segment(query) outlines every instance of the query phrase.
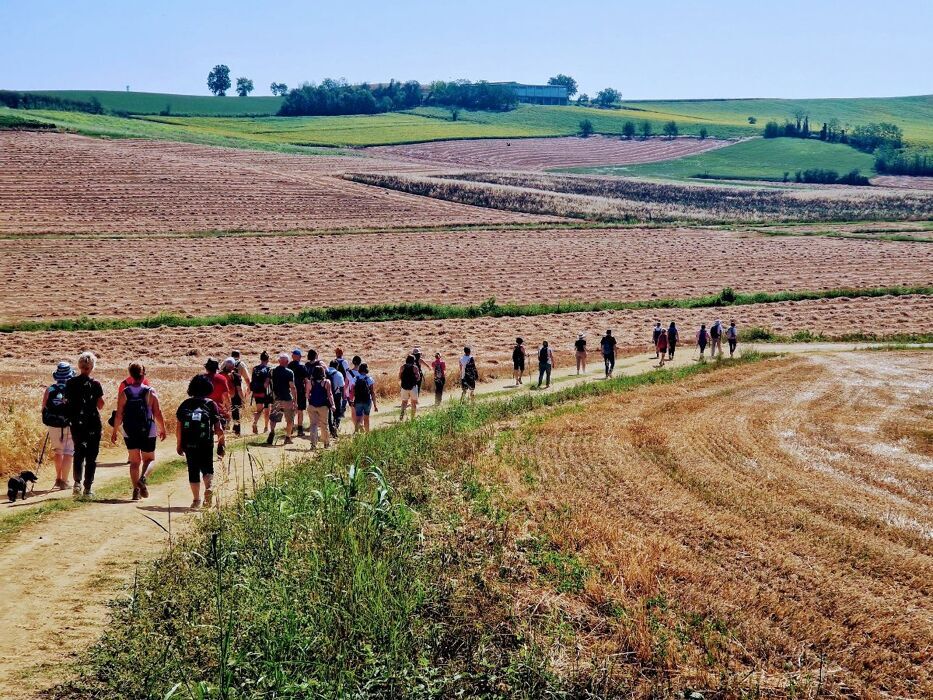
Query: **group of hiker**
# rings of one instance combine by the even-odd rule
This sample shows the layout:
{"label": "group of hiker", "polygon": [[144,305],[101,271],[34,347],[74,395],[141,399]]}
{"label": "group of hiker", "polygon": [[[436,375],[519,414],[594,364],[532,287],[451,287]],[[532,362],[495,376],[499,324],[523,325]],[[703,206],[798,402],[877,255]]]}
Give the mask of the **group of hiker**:
{"label": "group of hiker", "polygon": [[[274,444],[279,423],[283,423],[284,445],[292,444],[294,435],[305,437],[305,412],[312,449],[317,449],[319,438],[326,449],[337,435],[349,408],[354,432],[369,431],[371,413],[378,412],[376,383],[367,365],[358,354],[348,361],[338,346],[331,361],[324,361],[314,349],[277,353],[273,366],[269,352],[261,352],[258,363],[249,370],[236,349],[222,362],[209,357],[203,371],[189,381],[186,399],[177,407],[176,452],[186,458],[194,508],[211,505],[215,437],[218,455],[224,455],[226,429],[239,436],[245,411],[251,406],[251,432],[258,435],[261,418],[267,446]],[[77,359],[77,371],[67,362],[59,362],[42,397],[42,418],[55,459],[55,489],[72,489],[75,496],[92,497],[100,443],[106,430],[100,413],[104,406],[104,390],[93,374],[97,360],[92,352],[83,352]],[[122,436],[127,450],[133,501],[148,497],[148,481],[154,464],[157,441],[166,439],[167,430],[158,394],[149,382],[142,362],[132,362],[117,392],[117,403],[107,423],[112,445]],[[407,356],[397,373],[401,401],[400,420],[415,419],[427,376],[433,380],[434,405],[442,403],[447,381],[447,365],[438,352],[429,363],[417,346]],[[727,339],[731,356],[735,353],[738,335],[734,320],[727,329],[719,319],[708,328],[703,324],[695,336],[701,359],[709,345],[712,357],[722,356],[722,337]],[[660,366],[673,359],[680,336],[674,321],[666,330],[658,320],[651,339]],[[459,360],[460,400],[474,399],[479,373],[471,347],[466,346]],[[538,386],[550,387],[555,361],[554,350],[545,339],[537,350]],[[617,341],[609,329],[599,341],[605,377],[612,378],[615,366]],[[528,353],[523,338],[517,337],[512,352],[515,386],[522,385]],[[586,335],[580,332],[574,344],[577,375],[587,372],[588,349]]]}

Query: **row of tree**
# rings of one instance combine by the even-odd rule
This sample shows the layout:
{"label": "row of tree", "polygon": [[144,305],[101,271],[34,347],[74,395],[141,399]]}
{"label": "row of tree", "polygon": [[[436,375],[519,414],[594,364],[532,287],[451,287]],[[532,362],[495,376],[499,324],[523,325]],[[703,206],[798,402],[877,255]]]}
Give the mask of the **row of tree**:
{"label": "row of tree", "polygon": [[87,101],[75,100],[46,95],[7,90],[0,90],[0,104],[13,109],[42,109],[62,111],[83,112],[95,114],[102,114],[104,110],[99,100],[93,96]]}
{"label": "row of tree", "polygon": [[848,144],[859,150],[871,153],[880,148],[899,149],[904,146],[903,131],[895,123],[881,122],[855,126],[848,133],[835,118],[823,123],[818,132],[811,129],[808,115],[798,111],[793,120],[787,120],[783,125],[773,120],[767,123],[762,134],[766,138],[786,137],[807,139],[814,138],[827,142]]}
{"label": "row of tree", "polygon": [[[207,83],[209,90],[216,96],[224,96],[231,87],[230,68],[224,64],[217,64],[208,74]],[[252,80],[246,77],[237,77],[236,82],[236,94],[241,97],[247,97],[254,89],[254,84]],[[287,91],[287,86],[283,83],[273,82],[270,86],[273,95],[284,95]]]}
{"label": "row of tree", "polygon": [[881,174],[933,177],[933,156],[919,152],[908,152],[904,150],[888,149],[879,149],[875,159],[875,170]]}
{"label": "row of tree", "polygon": [[[622,125],[621,137],[627,140],[633,140],[638,133],[643,141],[653,136],[653,127],[650,121],[643,121],[638,129],[633,121],[627,121]],[[672,120],[665,123],[662,128],[662,135],[671,139],[676,138],[679,134],[679,128],[676,122]],[[579,135],[585,138],[595,134],[595,129],[590,119],[584,119],[579,122],[579,127],[578,131]],[[705,139],[708,135],[707,131],[704,126],[700,131],[699,135],[701,139]]]}

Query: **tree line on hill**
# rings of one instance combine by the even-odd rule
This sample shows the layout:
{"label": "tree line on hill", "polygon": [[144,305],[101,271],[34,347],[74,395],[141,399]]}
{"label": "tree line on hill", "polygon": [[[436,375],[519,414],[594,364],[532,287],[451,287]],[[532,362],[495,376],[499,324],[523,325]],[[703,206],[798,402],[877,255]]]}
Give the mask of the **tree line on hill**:
{"label": "tree line on hill", "polygon": [[13,109],[28,109],[85,112],[93,114],[101,114],[105,111],[98,99],[94,97],[87,101],[75,100],[40,94],[6,90],[0,90],[0,104]]}

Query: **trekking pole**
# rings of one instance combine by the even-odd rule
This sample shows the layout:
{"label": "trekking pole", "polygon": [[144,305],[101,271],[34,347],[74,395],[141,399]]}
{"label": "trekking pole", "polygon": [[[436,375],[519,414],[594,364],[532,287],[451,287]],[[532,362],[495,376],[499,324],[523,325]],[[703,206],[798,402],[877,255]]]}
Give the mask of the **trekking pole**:
{"label": "trekking pole", "polygon": [[[47,430],[44,442],[39,454],[37,461],[36,472],[36,476],[38,477],[42,464],[44,460],[44,455],[46,451],[48,443],[50,439],[50,432]],[[35,486],[35,482],[33,482],[30,489],[30,493],[32,492]]]}

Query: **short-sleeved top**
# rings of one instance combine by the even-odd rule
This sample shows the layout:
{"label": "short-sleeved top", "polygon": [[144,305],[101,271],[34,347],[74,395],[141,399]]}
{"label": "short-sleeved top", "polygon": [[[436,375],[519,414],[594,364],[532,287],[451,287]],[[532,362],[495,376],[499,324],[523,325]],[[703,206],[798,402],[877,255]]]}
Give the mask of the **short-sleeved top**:
{"label": "short-sleeved top", "polygon": [[[118,395],[122,393],[128,384],[133,384],[134,380],[130,377],[128,377],[122,381],[118,387],[117,393]],[[149,386],[149,382],[147,377],[143,377],[142,385]]]}
{"label": "short-sleeved top", "polygon": [[342,390],[345,385],[345,381],[344,377],[338,369],[329,367],[326,371],[326,378],[330,380],[334,391]]}
{"label": "short-sleeved top", "polygon": [[461,370],[465,368],[469,362],[474,357],[471,355],[464,355],[459,359],[459,363]]}
{"label": "short-sleeved top", "polygon": [[603,353],[608,355],[613,354],[617,343],[616,339],[613,336],[607,335],[602,338],[600,343]]}
{"label": "short-sleeved top", "polygon": [[272,379],[273,393],[276,400],[283,401],[293,401],[295,397],[292,394],[290,384],[295,381],[293,372],[290,368],[279,365],[272,369]]}
{"label": "short-sleeved top", "polygon": [[662,332],[662,328],[660,326],[656,326],[653,330],[653,340],[656,344]]}
{"label": "short-sleeved top", "polygon": [[212,391],[208,398],[215,402],[219,406],[223,405],[224,399],[232,393],[232,388],[228,377],[222,373],[218,372],[212,375],[210,374],[206,375],[210,380],[212,384]]}
{"label": "short-sleeved top", "polygon": [[[176,412],[176,419],[180,422],[183,420],[189,411],[198,408],[202,408],[207,411],[210,417],[212,429],[216,427],[220,420],[220,418],[217,405],[212,400],[192,397],[189,397],[180,404]],[[211,444],[213,444],[213,432],[211,435]]]}
{"label": "short-sleeved top", "polygon": [[578,338],[575,342],[575,347],[576,351],[580,352],[584,352],[586,349],[586,340],[582,338]]}
{"label": "short-sleeved top", "polygon": [[[71,414],[73,431],[83,431],[87,433],[99,433],[102,429],[100,414],[97,407],[99,400],[103,398],[103,388],[97,380],[82,374],[80,374],[66,381],[65,395]],[[81,407],[86,408],[85,412],[81,413]]]}
{"label": "short-sleeved top", "polygon": [[732,325],[726,330],[726,334],[727,338],[733,340],[737,339],[737,327]]}
{"label": "short-sleeved top", "polygon": [[446,370],[446,363],[442,360],[436,359],[430,364],[434,372],[435,378],[440,378],[445,376]]}
{"label": "short-sleeved top", "polygon": [[309,377],[309,372],[305,365],[299,361],[293,360],[288,363],[288,368],[292,371],[296,388],[296,389],[300,394],[302,392],[306,381]]}

